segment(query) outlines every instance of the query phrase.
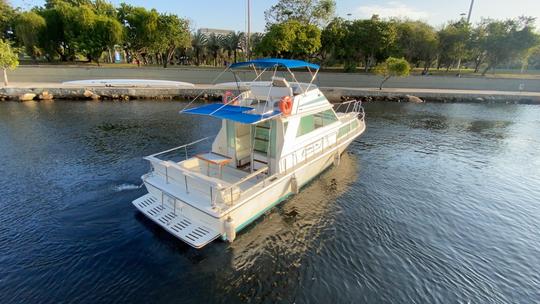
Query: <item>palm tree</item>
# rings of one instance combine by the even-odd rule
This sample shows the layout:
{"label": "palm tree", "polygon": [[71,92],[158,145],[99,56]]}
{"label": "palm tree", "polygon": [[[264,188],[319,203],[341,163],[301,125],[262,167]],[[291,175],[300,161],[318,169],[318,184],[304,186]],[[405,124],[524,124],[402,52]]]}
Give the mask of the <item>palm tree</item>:
{"label": "palm tree", "polygon": [[203,33],[198,33],[200,32],[193,34],[192,40],[191,43],[193,49],[194,49],[196,57],[196,65],[199,66],[200,64],[200,56],[202,51],[203,51],[207,44],[208,40],[205,34]]}
{"label": "palm tree", "polygon": [[262,33],[252,33],[250,39],[250,54],[255,55],[257,55],[258,51],[258,46],[261,42],[263,39],[265,35]]}
{"label": "palm tree", "polygon": [[191,43],[192,47],[195,52],[196,61],[196,65],[200,65],[201,61],[201,56],[205,49],[207,45],[208,41],[208,36],[203,33],[198,32],[193,34]]}
{"label": "palm tree", "polygon": [[229,58],[232,52],[234,55],[234,63],[238,62],[237,61],[237,50],[241,49],[242,34],[240,33],[230,32],[227,36],[223,37],[223,45],[225,49],[229,52]]}
{"label": "palm tree", "polygon": [[211,33],[208,38],[206,46],[207,48],[211,53],[214,59],[214,66],[217,66],[217,60],[218,54],[222,47],[223,36],[221,35],[216,35],[215,33]]}

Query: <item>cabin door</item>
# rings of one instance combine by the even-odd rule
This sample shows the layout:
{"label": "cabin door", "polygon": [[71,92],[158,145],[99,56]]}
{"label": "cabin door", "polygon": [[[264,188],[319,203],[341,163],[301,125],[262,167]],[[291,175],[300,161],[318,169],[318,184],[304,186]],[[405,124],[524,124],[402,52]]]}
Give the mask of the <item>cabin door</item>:
{"label": "cabin door", "polygon": [[265,121],[254,126],[252,131],[253,135],[253,141],[252,166],[252,172],[266,166],[270,167],[270,161],[272,157],[275,157],[276,143],[276,134],[275,136],[276,122],[274,121]]}
{"label": "cabin door", "polygon": [[239,123],[235,123],[235,157],[237,161],[237,166],[241,166],[245,165],[250,162],[251,140],[251,133],[250,135],[251,130],[250,125],[243,124]]}

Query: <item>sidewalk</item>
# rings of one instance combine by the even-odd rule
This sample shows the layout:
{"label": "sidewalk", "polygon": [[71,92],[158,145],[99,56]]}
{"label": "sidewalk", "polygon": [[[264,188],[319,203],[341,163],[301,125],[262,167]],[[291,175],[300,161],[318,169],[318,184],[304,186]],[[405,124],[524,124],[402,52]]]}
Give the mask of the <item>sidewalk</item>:
{"label": "sidewalk", "polygon": [[[182,98],[190,98],[199,94],[203,91],[210,97],[219,98],[224,91],[238,89],[234,85],[227,87],[221,86],[217,88],[208,84],[198,84],[193,87],[180,88],[176,87],[143,87],[139,86],[121,87],[89,86],[84,87],[51,82],[15,82],[6,87],[0,87],[0,97],[7,99],[16,100],[25,93],[32,93],[38,95],[45,91],[53,95],[55,99],[76,99],[87,98],[85,91],[89,91],[106,99],[157,98],[161,99]],[[427,101],[442,102],[490,102],[507,103],[505,102],[540,104],[540,92],[512,91],[480,90],[446,89],[406,88],[385,88],[381,90],[371,87],[356,88],[352,87],[324,87],[320,90],[332,101],[338,101],[353,98],[365,100],[401,100],[408,95],[413,95]]]}

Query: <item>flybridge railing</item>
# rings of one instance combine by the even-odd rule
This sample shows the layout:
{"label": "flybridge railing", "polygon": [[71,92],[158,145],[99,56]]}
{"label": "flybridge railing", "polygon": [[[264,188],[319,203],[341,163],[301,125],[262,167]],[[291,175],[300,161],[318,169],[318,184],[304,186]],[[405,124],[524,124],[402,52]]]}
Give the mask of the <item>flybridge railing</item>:
{"label": "flybridge railing", "polygon": [[346,113],[358,113],[359,119],[363,121],[365,114],[364,110],[362,106],[362,102],[357,100],[350,100],[337,104],[334,105],[334,110],[335,112]]}

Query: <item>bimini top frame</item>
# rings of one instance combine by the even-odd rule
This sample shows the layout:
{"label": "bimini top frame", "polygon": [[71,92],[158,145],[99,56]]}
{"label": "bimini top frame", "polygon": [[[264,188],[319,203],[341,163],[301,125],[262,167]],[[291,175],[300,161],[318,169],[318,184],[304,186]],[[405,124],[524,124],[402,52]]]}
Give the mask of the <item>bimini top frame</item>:
{"label": "bimini top frame", "polygon": [[258,68],[271,68],[276,66],[280,66],[291,69],[298,68],[302,68],[304,67],[316,70],[320,69],[320,66],[315,64],[299,60],[288,59],[272,58],[263,58],[261,59],[257,59],[249,61],[235,63],[230,66],[231,69],[242,67],[250,66],[254,66]]}
{"label": "bimini top frame", "polygon": [[[244,62],[235,63],[226,68],[223,72],[218,75],[214,81],[218,78],[225,72],[230,69],[235,76],[238,88],[239,86],[237,76],[234,72],[235,69],[245,67],[252,67],[256,74],[256,78],[252,81],[257,81],[263,74],[267,70],[273,70],[274,77],[279,67],[285,67],[293,79],[304,92],[308,91],[316,77],[320,68],[319,65],[299,60],[275,58],[263,58]],[[259,114],[253,113],[254,108],[248,107],[236,106],[231,103],[236,101],[240,96],[235,97],[225,104],[215,104],[187,109],[202,93],[201,93],[186,106],[180,113],[205,115],[223,119],[227,119],[246,124],[254,124],[280,116],[281,112],[277,111],[273,111],[269,113]],[[312,77],[307,89],[304,89],[299,83],[291,69],[306,68]]]}

